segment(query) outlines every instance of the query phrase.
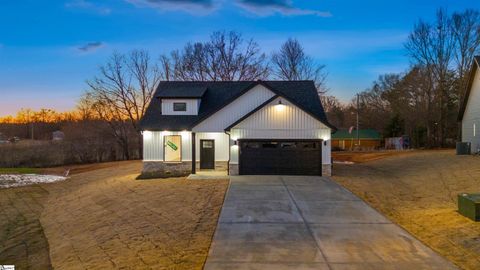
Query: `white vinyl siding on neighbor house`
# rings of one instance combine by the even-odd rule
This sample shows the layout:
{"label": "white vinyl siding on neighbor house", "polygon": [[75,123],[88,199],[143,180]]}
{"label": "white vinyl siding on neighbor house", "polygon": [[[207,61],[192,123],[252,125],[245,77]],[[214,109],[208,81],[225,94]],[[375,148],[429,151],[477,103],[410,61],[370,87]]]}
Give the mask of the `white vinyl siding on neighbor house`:
{"label": "white vinyl siding on neighbor house", "polygon": [[[200,101],[199,99],[162,99],[162,114],[165,115],[197,115]],[[186,110],[184,111],[175,111],[174,108],[174,103],[185,103],[186,105]]]}
{"label": "white vinyl siding on neighbor house", "polygon": [[191,131],[198,132],[224,132],[224,129],[271,98],[276,95],[274,93],[262,85],[257,85],[217,112],[195,126]]}
{"label": "white vinyl siding on neighbor house", "polygon": [[471,153],[477,152],[480,147],[480,135],[478,134],[478,130],[480,123],[480,74],[479,69],[477,69],[472,86],[468,100],[463,117],[462,124],[462,142],[471,142]]}
{"label": "white vinyl siding on neighbor house", "polygon": [[[181,150],[182,154],[182,161],[192,161],[191,132],[145,131],[143,133],[143,147],[144,161],[164,161],[164,136],[169,135],[180,135],[182,138],[181,142],[182,142]],[[200,139],[213,139],[215,142],[215,161],[228,161],[229,157],[229,142],[228,135],[224,133],[196,133],[196,161],[200,161]]]}
{"label": "white vinyl siding on neighbor house", "polygon": [[[230,135],[232,140],[245,139],[321,139],[325,141],[327,145],[322,144],[322,164],[331,164],[331,157],[330,153],[331,143],[331,129],[310,115],[281,97],[280,96],[258,111],[254,113],[231,129]],[[234,164],[238,163],[238,147],[235,146],[231,148],[231,163]],[[283,105],[278,105],[280,100]]]}

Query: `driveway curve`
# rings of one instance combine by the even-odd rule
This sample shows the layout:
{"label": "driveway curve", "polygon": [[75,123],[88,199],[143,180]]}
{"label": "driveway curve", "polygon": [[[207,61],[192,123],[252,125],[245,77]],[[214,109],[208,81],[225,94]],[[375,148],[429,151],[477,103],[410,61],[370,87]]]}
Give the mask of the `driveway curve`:
{"label": "driveway curve", "polygon": [[323,269],[457,269],[452,264],[402,229],[391,222],[350,192],[326,177],[304,176],[236,176],[231,178],[230,183],[214,237],[204,269]]}

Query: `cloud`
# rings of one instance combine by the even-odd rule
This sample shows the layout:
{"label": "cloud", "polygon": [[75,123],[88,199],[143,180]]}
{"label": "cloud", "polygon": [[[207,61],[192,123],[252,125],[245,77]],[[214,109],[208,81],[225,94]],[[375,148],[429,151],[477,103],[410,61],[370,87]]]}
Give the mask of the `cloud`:
{"label": "cloud", "polygon": [[216,9],[219,5],[219,0],[124,0],[138,7],[148,7],[157,9],[162,10],[170,10],[183,11],[194,14],[206,14],[211,12]]}
{"label": "cloud", "polygon": [[247,11],[260,16],[268,16],[273,15],[277,13],[287,16],[312,15],[323,17],[332,17],[332,14],[328,11],[320,11],[308,9],[302,9],[294,7],[291,0],[236,0],[236,4],[240,7]]}
{"label": "cloud", "polygon": [[106,7],[95,4],[86,0],[74,0],[67,2],[64,7],[75,9],[82,9],[91,11],[101,15],[108,15],[111,13],[111,9]]}
{"label": "cloud", "polygon": [[86,53],[95,51],[100,48],[104,46],[104,43],[102,42],[96,41],[98,42],[91,42],[81,46],[77,48],[80,51]]}

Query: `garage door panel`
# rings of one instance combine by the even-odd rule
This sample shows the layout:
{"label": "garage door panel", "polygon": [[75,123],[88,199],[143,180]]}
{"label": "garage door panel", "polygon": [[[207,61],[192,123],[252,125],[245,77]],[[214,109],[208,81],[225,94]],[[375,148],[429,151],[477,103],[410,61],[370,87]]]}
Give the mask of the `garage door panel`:
{"label": "garage door panel", "polygon": [[321,175],[321,141],[304,141],[278,140],[265,141],[242,141],[240,144],[240,174],[268,174],[291,175]]}

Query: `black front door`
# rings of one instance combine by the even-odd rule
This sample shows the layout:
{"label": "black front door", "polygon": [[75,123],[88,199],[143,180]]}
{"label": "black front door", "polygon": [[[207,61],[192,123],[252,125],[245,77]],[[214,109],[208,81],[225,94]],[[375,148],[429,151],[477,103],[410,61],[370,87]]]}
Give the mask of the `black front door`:
{"label": "black front door", "polygon": [[214,169],[215,167],[215,156],[214,158],[215,149],[214,140],[200,140],[200,169]]}

